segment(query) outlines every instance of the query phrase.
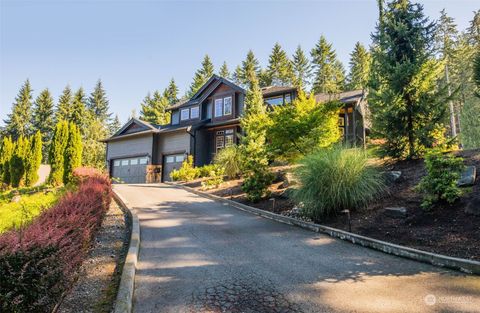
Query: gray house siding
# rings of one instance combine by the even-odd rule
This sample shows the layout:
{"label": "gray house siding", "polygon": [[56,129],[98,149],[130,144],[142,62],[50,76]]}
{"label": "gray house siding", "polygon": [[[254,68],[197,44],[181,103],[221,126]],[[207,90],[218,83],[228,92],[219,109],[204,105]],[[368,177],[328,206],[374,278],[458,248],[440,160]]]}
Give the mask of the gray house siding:
{"label": "gray house siding", "polygon": [[147,155],[151,158],[152,154],[153,138],[153,134],[147,134],[143,136],[138,136],[122,139],[112,141],[108,142],[107,153],[107,161],[115,159],[128,157],[133,156]]}
{"label": "gray house siding", "polygon": [[156,158],[158,158],[160,165],[164,154],[165,155],[177,153],[185,153],[190,154],[191,142],[191,137],[186,131],[182,130],[182,131],[167,133],[163,133],[159,134],[157,153]]}

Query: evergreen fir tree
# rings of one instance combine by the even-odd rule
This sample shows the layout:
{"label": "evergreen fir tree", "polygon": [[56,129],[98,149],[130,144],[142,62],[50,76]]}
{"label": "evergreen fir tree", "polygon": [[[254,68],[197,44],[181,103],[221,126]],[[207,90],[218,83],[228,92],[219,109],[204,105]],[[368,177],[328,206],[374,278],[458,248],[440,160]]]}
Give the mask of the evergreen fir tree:
{"label": "evergreen fir tree", "polygon": [[17,188],[25,185],[25,181],[26,167],[28,160],[30,152],[30,147],[28,137],[20,136],[14,145],[13,153],[9,163],[10,169],[11,183],[12,187]]}
{"label": "evergreen fir tree", "polygon": [[48,152],[47,148],[50,144],[51,136],[53,135],[54,125],[54,104],[53,99],[48,89],[44,89],[39,95],[36,99],[33,110],[32,121],[33,128],[36,132],[40,131],[43,137],[42,140],[45,144],[42,149],[42,156],[45,161],[48,159]]}
{"label": "evergreen fir tree", "polygon": [[118,114],[116,114],[114,119],[112,121],[109,126],[109,134],[110,136],[116,133],[121,127],[120,119],[119,118]]}
{"label": "evergreen fir tree", "polygon": [[4,119],[5,127],[5,133],[10,136],[15,140],[22,136],[28,136],[31,131],[31,121],[32,99],[32,92],[29,80],[27,79],[21,88],[13,104],[11,113],[5,121]]}
{"label": "evergreen fir tree", "polygon": [[355,45],[354,49],[350,55],[350,61],[349,63],[350,67],[350,71],[348,79],[348,89],[353,90],[357,90],[359,89],[364,90],[366,89],[370,73],[371,57],[370,53],[367,50],[359,41]]}
{"label": "evergreen fir tree", "polygon": [[336,53],[332,46],[332,44],[328,43],[325,37],[322,35],[318,42],[311,52],[314,74],[313,87],[312,91],[315,93],[337,93],[343,90],[345,77],[343,66],[337,59]]}
{"label": "evergreen fir tree", "polygon": [[25,185],[30,186],[34,185],[39,179],[38,172],[39,171],[42,159],[42,146],[43,148],[42,139],[42,135],[40,131],[37,131],[35,135],[31,137],[28,156],[26,157],[25,168]]}
{"label": "evergreen fir tree", "polygon": [[258,77],[259,87],[262,88],[270,86],[272,86],[273,82],[272,77],[268,71],[268,69],[261,69],[258,75]]}
{"label": "evergreen fir tree", "polygon": [[164,125],[170,123],[170,115],[167,111],[169,104],[167,98],[161,95],[159,91],[155,91],[153,95],[147,94],[141,105],[140,119],[155,124],[160,125]]}
{"label": "evergreen fir tree", "polygon": [[302,49],[300,44],[295,51],[292,64],[293,64],[294,81],[293,82],[294,86],[301,88],[306,88],[310,84],[311,74],[311,65],[310,61]]}
{"label": "evergreen fir tree", "polygon": [[219,76],[224,78],[228,80],[232,79],[231,78],[231,75],[228,68],[227,63],[224,61],[221,67],[219,72]]}
{"label": "evergreen fir tree", "polygon": [[250,73],[254,73],[258,83],[258,78],[260,74],[260,67],[259,62],[256,58],[252,50],[249,50],[247,54],[246,59],[242,61],[242,65],[236,68],[235,75],[235,80],[239,85],[244,86],[249,86],[250,84],[249,78],[252,76]]}
{"label": "evergreen fir tree", "polygon": [[68,126],[68,139],[65,147],[64,154],[64,164],[63,183],[67,184],[71,182],[73,177],[73,170],[81,166],[82,158],[82,137],[80,133],[80,130],[75,123],[71,122]]}
{"label": "evergreen fir tree", "polygon": [[292,64],[288,57],[286,53],[278,42],[275,44],[269,57],[269,62],[267,70],[268,75],[271,81],[271,85],[278,86],[287,86],[292,84],[293,76],[293,69]]}
{"label": "evergreen fir tree", "polygon": [[202,62],[202,66],[195,74],[193,82],[190,87],[189,96],[190,97],[191,97],[213,76],[214,72],[214,67],[209,56],[207,55],[206,54]]}
{"label": "evergreen fir tree", "polygon": [[63,120],[67,121],[70,120],[72,113],[72,105],[73,97],[71,89],[69,85],[67,85],[64,89],[58,101],[55,117],[55,122],[57,123]]}
{"label": "evergreen fir tree", "polygon": [[51,168],[48,180],[49,183],[55,186],[61,185],[63,181],[65,164],[64,160],[65,150],[67,143],[69,134],[69,130],[68,121],[62,120],[56,124],[55,130],[52,139],[49,150],[49,161]]}
{"label": "evergreen fir tree", "polygon": [[467,34],[469,39],[469,44],[476,47],[480,47],[480,9],[476,11],[475,10],[473,19],[470,22],[470,24],[467,30]]}
{"label": "evergreen fir tree", "polygon": [[111,117],[111,113],[109,113],[109,102],[107,98],[106,93],[103,87],[101,80],[99,79],[96,84],[94,89],[87,101],[87,108],[95,118],[100,120],[101,122],[105,124],[109,121]]}
{"label": "evergreen fir tree", "polygon": [[67,121],[72,122],[80,129],[84,129],[83,128],[86,124],[86,119],[88,118],[86,108],[86,97],[84,91],[82,87],[80,87],[74,95],[72,105],[72,109],[70,119]]}
{"label": "evergreen fir tree", "polygon": [[424,15],[422,6],[418,4],[412,4],[407,0],[394,0],[388,4],[383,15],[382,26],[378,25],[374,37],[374,44],[372,70],[372,77],[369,90],[369,105],[372,113],[374,129],[385,138],[384,153],[394,157],[405,157],[413,158],[423,153],[425,149],[442,142],[444,128],[442,123],[445,115],[445,106],[446,94],[437,88],[437,79],[442,70],[440,64],[434,59],[432,46],[435,27]]}
{"label": "evergreen fir tree", "polygon": [[[92,167],[100,169],[104,169],[106,164],[105,165],[106,145],[99,140],[106,138],[120,128],[120,124],[117,117],[118,126],[114,132],[110,133],[111,130],[102,123],[97,119],[93,119],[90,124],[89,127],[84,130],[83,137],[83,150],[86,153],[82,153],[82,165],[85,166]],[[112,126],[113,123],[108,126],[113,127]],[[115,122],[115,119],[112,120]]]}
{"label": "evergreen fir tree", "polygon": [[166,98],[169,104],[173,104],[177,102],[178,102],[178,95],[179,89],[175,82],[176,81],[172,78],[169,83],[168,87],[164,90],[163,97]]}
{"label": "evergreen fir tree", "polygon": [[13,154],[14,145],[10,136],[4,136],[2,140],[2,144],[0,152],[0,179],[3,183],[7,185],[7,186],[11,184],[10,165],[10,161]]}

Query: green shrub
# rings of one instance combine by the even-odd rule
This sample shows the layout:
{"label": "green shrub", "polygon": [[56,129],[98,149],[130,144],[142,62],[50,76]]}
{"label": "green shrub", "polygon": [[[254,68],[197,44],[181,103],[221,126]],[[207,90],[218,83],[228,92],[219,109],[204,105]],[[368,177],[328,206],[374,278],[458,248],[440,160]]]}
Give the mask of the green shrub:
{"label": "green shrub", "polygon": [[193,166],[193,156],[189,155],[186,160],[185,159],[183,163],[179,170],[175,170],[170,173],[170,177],[175,181],[185,181],[187,182],[192,180],[198,177],[199,173],[199,170]]}
{"label": "green shrub", "polygon": [[442,200],[452,204],[461,194],[460,188],[456,185],[464,168],[463,159],[459,157],[455,157],[450,154],[445,154],[438,150],[434,150],[426,155],[425,164],[427,175],[423,177],[420,183],[417,187],[417,190],[424,193],[424,197],[422,203],[422,207],[427,209],[437,202]]}
{"label": "green shrub", "polygon": [[205,177],[211,177],[216,175],[216,173],[221,171],[221,169],[218,165],[214,164],[209,164],[201,167],[197,167],[198,175],[198,177],[202,178]]}
{"label": "green shrub", "polygon": [[20,250],[0,254],[0,292],[0,312],[50,312],[60,297],[65,286],[62,286],[63,270],[62,264],[57,254],[57,248],[53,246],[41,247],[34,246],[25,251]]}
{"label": "green shrub", "polygon": [[223,168],[216,167],[215,170],[211,171],[208,176],[208,179],[202,181],[201,186],[202,184],[202,189],[206,190],[210,189],[217,188],[223,183],[224,172]]}
{"label": "green shrub", "polygon": [[274,175],[269,171],[268,167],[259,167],[259,169],[251,172],[246,176],[242,185],[242,189],[246,194],[249,201],[253,202],[257,202],[263,198],[268,196],[269,192],[268,188],[274,179]]}
{"label": "green shrub", "polygon": [[240,176],[242,172],[243,156],[241,150],[238,146],[231,146],[221,150],[220,152],[216,154],[215,158],[214,163],[221,167],[225,169],[225,175],[232,179],[236,178]]}
{"label": "green shrub", "polygon": [[351,210],[363,207],[385,189],[384,179],[378,168],[368,163],[368,158],[365,151],[358,149],[345,149],[338,146],[331,149],[317,151],[305,157],[301,162],[295,173],[299,183],[299,188],[292,191],[292,197],[297,203],[302,205],[304,213],[315,221],[334,215],[345,209]]}

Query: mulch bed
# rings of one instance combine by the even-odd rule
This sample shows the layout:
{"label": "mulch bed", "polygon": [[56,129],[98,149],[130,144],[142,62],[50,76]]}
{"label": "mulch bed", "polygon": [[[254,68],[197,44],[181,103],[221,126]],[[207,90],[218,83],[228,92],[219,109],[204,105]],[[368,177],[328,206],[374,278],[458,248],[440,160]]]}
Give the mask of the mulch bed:
{"label": "mulch bed", "polygon": [[107,212],[100,229],[97,234],[92,248],[88,257],[83,263],[80,270],[78,279],[72,288],[63,300],[56,312],[66,313],[91,312],[111,312],[115,300],[125,258],[128,247],[130,235],[129,219],[128,215],[124,213],[114,200],[112,201],[110,208]]}
{"label": "mulch bed", "polygon": [[[428,211],[422,209],[420,205],[422,198],[421,194],[415,192],[414,188],[425,174],[424,160],[412,160],[410,161],[400,161],[384,165],[390,170],[402,171],[402,177],[391,186],[388,194],[371,204],[367,208],[351,213],[351,231],[358,234],[430,252],[480,261],[480,217],[465,213],[465,208],[469,202],[480,198],[480,177],[474,186],[465,188],[462,197],[452,205],[444,204],[438,205]],[[207,192],[253,206],[257,208],[278,213],[286,214],[295,206],[285,195],[285,189],[280,180],[280,174],[278,180],[270,186],[271,196],[257,203],[249,203],[241,189],[242,180],[236,180],[225,182],[221,187]],[[461,151],[458,155],[464,157],[466,165],[474,165],[480,171],[480,150]],[[321,224],[349,231],[346,216],[338,216],[321,222]],[[386,216],[383,209],[387,207],[405,207],[408,211],[407,218],[394,218]],[[200,189],[200,181],[195,181],[185,185]],[[286,168],[281,168],[274,171],[281,172]]]}

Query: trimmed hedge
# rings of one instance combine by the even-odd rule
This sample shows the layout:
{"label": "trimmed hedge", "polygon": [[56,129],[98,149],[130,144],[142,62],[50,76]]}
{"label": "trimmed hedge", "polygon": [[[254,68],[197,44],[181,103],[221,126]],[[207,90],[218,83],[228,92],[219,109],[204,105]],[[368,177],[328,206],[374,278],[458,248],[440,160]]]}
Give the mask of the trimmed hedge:
{"label": "trimmed hedge", "polygon": [[[75,191],[66,193],[64,197],[53,207],[43,213],[34,221],[24,229],[6,232],[0,236],[0,272],[2,279],[0,279],[0,312],[23,312],[27,311],[42,312],[50,312],[54,306],[60,299],[61,295],[74,280],[76,272],[87,254],[95,234],[102,222],[104,216],[109,207],[111,199],[111,185],[107,177],[96,172],[89,176],[83,176],[77,175],[78,187]],[[19,287],[12,289],[13,284]],[[28,280],[29,275],[34,278]]]}

